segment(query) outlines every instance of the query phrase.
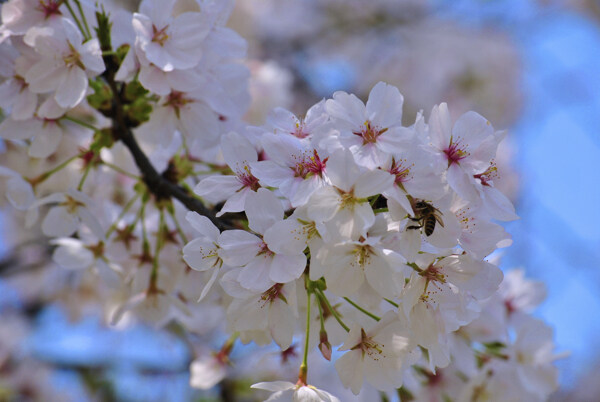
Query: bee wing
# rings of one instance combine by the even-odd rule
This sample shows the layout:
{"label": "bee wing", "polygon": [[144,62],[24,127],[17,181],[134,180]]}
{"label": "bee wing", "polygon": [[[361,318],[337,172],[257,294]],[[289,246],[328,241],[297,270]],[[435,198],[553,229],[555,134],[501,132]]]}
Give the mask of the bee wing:
{"label": "bee wing", "polygon": [[[443,227],[444,227],[444,224],[442,219],[440,215],[441,214],[435,213],[432,215],[434,216],[436,221]],[[439,210],[436,211],[439,212]]]}

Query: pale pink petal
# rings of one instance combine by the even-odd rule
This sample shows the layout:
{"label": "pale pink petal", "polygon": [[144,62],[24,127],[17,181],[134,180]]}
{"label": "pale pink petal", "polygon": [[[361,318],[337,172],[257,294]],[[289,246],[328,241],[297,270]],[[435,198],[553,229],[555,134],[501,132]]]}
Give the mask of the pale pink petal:
{"label": "pale pink petal", "polygon": [[299,278],[306,268],[306,257],[304,254],[290,255],[276,254],[273,258],[270,271],[269,278],[276,283],[287,283]]}
{"label": "pale pink petal", "polygon": [[219,229],[214,225],[210,219],[193,211],[188,211],[185,217],[192,227],[201,234],[213,241],[217,241],[220,234]]}
{"label": "pale pink petal", "polygon": [[81,102],[85,95],[88,85],[88,79],[85,73],[81,68],[75,66],[68,69],[65,77],[58,87],[56,92],[55,99],[60,106],[66,108],[72,108]]}
{"label": "pale pink petal", "polygon": [[248,232],[241,230],[227,230],[222,233],[220,239],[220,244],[223,250],[222,257],[225,263],[231,266],[242,266],[246,264],[256,256],[260,249],[260,246],[262,242],[258,237]]}
{"label": "pale pink petal", "polygon": [[282,204],[272,192],[261,187],[257,192],[250,192],[246,201],[245,208],[248,219],[249,228],[258,233],[264,234],[267,229],[277,222],[283,219],[284,213]]}
{"label": "pale pink petal", "polygon": [[401,125],[403,101],[403,97],[397,88],[380,81],[371,90],[366,106],[366,111],[368,119],[376,126],[380,128],[387,128],[392,126]]}
{"label": "pale pink petal", "polygon": [[290,309],[286,303],[281,300],[277,299],[272,302],[271,303],[268,316],[270,333],[274,341],[280,346],[281,350],[285,350],[288,349],[292,342],[296,323],[294,315],[290,313]]}
{"label": "pale pink petal", "polygon": [[62,137],[62,130],[55,122],[46,122],[43,130],[36,135],[33,140],[29,149],[29,156],[37,158],[46,158],[55,152]]}
{"label": "pale pink petal", "polygon": [[356,198],[364,198],[382,193],[390,187],[391,187],[394,182],[394,176],[385,170],[375,170],[366,172],[356,179],[356,182],[354,188],[354,194]]}
{"label": "pale pink petal", "polygon": [[67,237],[72,235],[79,227],[79,218],[73,214],[70,214],[63,206],[56,206],[51,208],[42,223],[42,230],[45,235],[52,237]]}

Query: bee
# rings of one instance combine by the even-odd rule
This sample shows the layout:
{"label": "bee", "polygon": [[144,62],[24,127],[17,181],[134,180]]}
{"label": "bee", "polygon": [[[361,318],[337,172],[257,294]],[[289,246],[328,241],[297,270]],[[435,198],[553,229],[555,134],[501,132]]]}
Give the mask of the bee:
{"label": "bee", "polygon": [[443,227],[445,226],[441,217],[441,212],[436,208],[424,200],[414,199],[410,198],[411,205],[414,213],[414,217],[407,217],[412,221],[418,223],[418,225],[412,225],[407,227],[407,229],[419,229],[423,228],[426,236],[431,236],[435,229],[436,223],[439,223]]}

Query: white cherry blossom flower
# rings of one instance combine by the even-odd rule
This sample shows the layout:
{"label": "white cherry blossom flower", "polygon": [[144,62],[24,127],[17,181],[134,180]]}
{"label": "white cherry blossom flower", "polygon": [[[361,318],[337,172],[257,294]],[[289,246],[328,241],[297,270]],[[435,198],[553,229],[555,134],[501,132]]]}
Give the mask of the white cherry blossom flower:
{"label": "white cherry blossom flower", "polygon": [[354,95],[339,91],[334,94],[332,99],[326,101],[326,109],[332,118],[336,128],[340,131],[339,141],[345,147],[351,150],[358,163],[363,166],[370,168],[376,168],[388,162],[394,152],[401,152],[413,135],[412,131],[401,126],[403,98],[397,88],[379,81],[371,90],[366,106]]}
{"label": "white cherry blossom flower", "polygon": [[55,19],[59,18],[66,10],[62,0],[11,0],[2,5],[1,13],[2,19],[2,25],[0,29],[1,34],[16,35],[24,35],[32,27],[43,25]]}
{"label": "white cherry blossom flower", "polygon": [[15,120],[26,120],[32,118],[37,107],[38,95],[29,90],[29,86],[23,77],[25,76],[30,67],[38,61],[39,57],[32,49],[22,43],[21,38],[11,38],[11,41],[6,41],[0,44],[0,57],[4,58],[6,64],[8,68],[0,72],[0,74],[7,78],[0,86],[0,107],[10,111],[11,118]]}
{"label": "white cherry blossom flower", "polygon": [[138,132],[153,143],[163,146],[167,146],[172,142],[174,130],[178,130],[189,139],[198,141],[202,146],[209,147],[216,145],[219,141],[220,130],[218,116],[205,102],[191,94],[176,91],[172,91],[154,108],[149,121],[139,128]]}
{"label": "white cherry blossom flower", "polygon": [[312,280],[316,280],[323,276],[326,280],[330,291],[339,296],[349,296],[356,292],[366,280],[370,287],[380,296],[386,298],[394,298],[398,296],[404,284],[405,268],[405,259],[399,254],[382,246],[379,237],[366,237],[356,241],[350,240],[332,245],[328,245],[320,249],[317,258],[321,263],[311,267],[310,274]]}
{"label": "white cherry blossom flower", "polygon": [[309,200],[308,209],[308,215],[312,220],[322,222],[331,221],[338,229],[341,236],[357,238],[362,235],[366,234],[367,229],[372,226],[375,221],[375,215],[366,198],[381,193],[393,183],[394,179],[392,175],[381,170],[367,170],[360,167],[355,163],[352,153],[347,150],[339,150],[330,156],[327,166],[327,173],[332,185],[322,187],[315,192]]}
{"label": "white cherry blossom flower", "polygon": [[218,354],[213,354],[211,355],[206,355],[194,360],[190,365],[190,387],[207,390],[213,387],[223,380],[227,374],[227,367],[228,359],[224,358]]}
{"label": "white cherry blossom flower", "polygon": [[29,69],[24,77],[31,91],[37,93],[53,93],[57,103],[64,108],[72,108],[82,101],[88,88],[88,78],[95,76],[103,72],[105,68],[98,39],[91,39],[84,43],[81,33],[71,21],[61,17],[48,26],[31,28],[25,36],[24,40],[26,44],[34,48],[42,58]]}
{"label": "white cherry blossom flower", "polygon": [[0,177],[7,177],[8,179],[6,183],[6,197],[15,209],[26,211],[33,205],[36,199],[33,189],[30,183],[23,178],[20,174],[10,169],[0,165]]}
{"label": "white cherry blossom flower", "polygon": [[328,392],[317,388],[311,385],[298,383],[294,384],[290,382],[282,381],[274,381],[270,382],[262,382],[251,385],[251,388],[256,389],[260,389],[273,392],[273,394],[264,402],[273,402],[277,401],[284,402],[339,402],[340,400],[336,397]]}
{"label": "white cherry blossom flower", "polygon": [[70,188],[66,193],[54,193],[35,202],[30,208],[36,208],[42,205],[49,204],[58,204],[50,208],[42,223],[42,230],[45,235],[53,237],[69,237],[79,229],[81,224],[87,226],[98,239],[104,239],[105,233],[99,221],[90,209],[94,204],[91,198],[79,191]]}
{"label": "white cherry blossom flower", "polygon": [[248,332],[267,331],[282,350],[286,350],[292,343],[295,326],[298,315],[296,303],[296,282],[286,284],[278,283],[263,292],[244,298],[237,298],[228,306],[227,314],[228,321],[233,331]]}
{"label": "white cherry blossom flower", "polygon": [[202,290],[198,301],[201,301],[209,291],[216,280],[220,271],[223,267],[223,261],[219,254],[221,252],[221,248],[219,244],[220,232],[208,218],[200,215],[196,212],[189,211],[186,216],[186,219],[196,231],[200,232],[201,236],[194,239],[185,245],[183,249],[183,260],[193,269],[199,271],[204,271],[211,270],[213,271],[208,282]]}
{"label": "white cherry blossom flower", "polygon": [[212,25],[212,16],[203,12],[185,12],[173,16],[175,0],[144,0],[140,6],[140,13],[133,13],[133,25],[136,36],[135,46],[142,52],[149,61],[164,71],[171,71],[175,69],[188,69],[197,65],[202,55],[201,46],[199,46],[207,36]]}
{"label": "white cherry blossom flower", "polygon": [[278,188],[281,193],[289,199],[293,208],[306,204],[311,195],[318,189],[326,184],[327,180],[326,172],[327,154],[304,144],[296,137],[284,134],[277,135],[265,134],[261,139],[261,144],[270,160],[255,162],[252,166],[252,171],[258,179],[266,185]]}
{"label": "white cherry blossom flower", "polygon": [[495,155],[498,144],[507,132],[495,132],[490,122],[480,115],[474,112],[468,112],[464,114],[453,124],[446,104],[443,103],[433,108],[429,121],[429,131],[431,144],[434,148],[439,162],[447,166],[447,180],[449,185],[463,198],[470,201],[477,201],[479,196],[475,186],[475,175],[482,174],[486,171]]}
{"label": "white cherry blossom flower", "polygon": [[390,311],[384,315],[376,325],[366,330],[355,324],[351,329],[345,342],[339,350],[347,352],[336,361],[335,366],[341,380],[345,387],[350,388],[355,395],[359,393],[365,380],[377,389],[382,390],[390,390],[398,388],[402,385],[402,373],[405,368],[403,364],[406,354],[413,348],[407,329],[403,327],[396,317],[394,313]]}
{"label": "white cherry blossom flower", "polygon": [[325,101],[323,100],[312,106],[308,111],[304,119],[298,118],[291,112],[283,108],[278,107],[271,111],[267,117],[267,123],[263,128],[265,132],[272,133],[276,135],[291,135],[305,142],[319,141],[327,133],[330,126],[328,123],[329,118],[325,111]]}
{"label": "white cherry blossom flower", "polygon": [[251,192],[257,191],[260,186],[258,180],[253,174],[250,167],[251,163],[257,161],[258,157],[256,150],[247,139],[236,133],[232,132],[221,137],[221,147],[225,161],[236,175],[216,175],[203,179],[194,189],[195,193],[213,203],[227,200],[220,211],[217,215],[218,217],[227,212],[238,212],[243,211],[247,196]]}
{"label": "white cherry blossom flower", "polygon": [[91,241],[91,239],[82,240],[73,238],[55,238],[50,243],[57,246],[53,253],[52,258],[57,264],[66,269],[75,271],[78,270],[92,269],[102,278],[108,283],[115,284],[119,284],[123,277],[123,271],[120,266],[110,261],[107,255],[105,245],[103,241]]}
{"label": "white cherry blossom flower", "polygon": [[[267,241],[243,230],[231,230],[221,233],[220,244],[223,250],[221,254],[224,262],[231,266],[243,267],[237,278],[242,287],[257,292],[265,291],[277,283],[287,283],[300,277],[306,267],[306,258],[303,252],[304,248],[295,250],[287,248],[272,249]],[[250,194],[246,203],[246,212],[248,216],[250,229],[260,234],[265,234],[274,224],[283,220],[284,211],[280,201],[269,190],[260,189],[255,193]]]}

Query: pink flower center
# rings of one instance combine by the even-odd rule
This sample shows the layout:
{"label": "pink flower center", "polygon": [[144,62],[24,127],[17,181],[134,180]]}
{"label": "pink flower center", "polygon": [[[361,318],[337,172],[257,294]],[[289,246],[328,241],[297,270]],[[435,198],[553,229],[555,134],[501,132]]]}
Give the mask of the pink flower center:
{"label": "pink flower center", "polygon": [[313,155],[308,157],[304,157],[293,169],[296,177],[300,177],[304,179],[308,178],[314,175],[321,177],[323,172],[325,169],[328,158],[321,160],[318,154],[317,150],[313,150]]}
{"label": "pink flower center", "polygon": [[63,14],[59,10],[60,5],[64,2],[61,0],[47,0],[49,1],[40,0],[37,8],[35,9],[44,13],[44,18],[47,19],[51,16],[56,14],[57,15]]}
{"label": "pink flower center", "polygon": [[168,25],[164,27],[159,30],[156,26],[153,25],[153,33],[152,42],[154,42],[158,43],[162,46],[164,46],[165,42],[167,41],[169,37],[166,31],[168,27]]}
{"label": "pink flower center", "polygon": [[391,174],[395,176],[395,183],[400,186],[404,183],[409,181],[414,177],[410,174],[410,170],[415,164],[408,164],[405,158],[397,161],[393,158],[391,167],[389,171]]}
{"label": "pink flower center", "polygon": [[451,164],[457,163],[461,160],[471,155],[466,150],[466,146],[461,146],[460,139],[456,143],[451,140],[450,145],[444,151],[447,157],[448,162],[448,166],[453,165]]}
{"label": "pink flower center", "polygon": [[295,124],[296,128],[294,132],[290,133],[293,135],[298,138],[302,139],[307,137],[311,134],[305,131],[305,126],[304,122],[300,121]]}
{"label": "pink flower center", "polygon": [[361,342],[352,348],[352,350],[358,349],[362,351],[363,356],[366,354],[374,360],[376,361],[385,356],[383,353],[383,347],[366,334],[365,330],[361,328]]}
{"label": "pink flower center", "polygon": [[188,99],[184,97],[184,93],[176,91],[172,91],[168,96],[166,101],[164,105],[173,107],[177,117],[179,118],[180,109],[189,103],[193,102],[193,100]]}
{"label": "pink flower center", "polygon": [[282,289],[284,284],[278,283],[277,283],[270,288],[262,294],[260,300],[264,302],[263,306],[268,302],[272,302],[276,300],[278,298],[280,298],[285,301],[285,297],[282,292]]}
{"label": "pink flower center", "polygon": [[248,165],[244,165],[244,171],[238,173],[238,179],[243,186],[243,187],[247,187],[256,192],[260,187],[259,180],[254,176],[252,174]]}
{"label": "pink flower center", "polygon": [[438,282],[445,283],[446,281],[446,274],[442,273],[440,268],[435,266],[436,265],[431,264],[427,269],[419,273],[419,275],[423,277],[427,280],[428,284],[430,282]]}
{"label": "pink flower center", "polygon": [[490,165],[486,171],[482,173],[474,175],[474,178],[480,180],[482,185],[491,187],[490,181],[491,182],[496,178],[498,177],[496,164],[492,161]]}
{"label": "pink flower center", "polygon": [[362,137],[363,141],[363,145],[376,142],[379,136],[387,131],[387,128],[381,129],[371,126],[371,122],[367,120],[364,124],[364,126],[360,132],[353,132],[353,134]]}

